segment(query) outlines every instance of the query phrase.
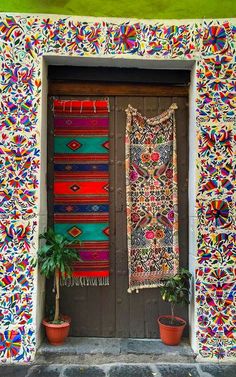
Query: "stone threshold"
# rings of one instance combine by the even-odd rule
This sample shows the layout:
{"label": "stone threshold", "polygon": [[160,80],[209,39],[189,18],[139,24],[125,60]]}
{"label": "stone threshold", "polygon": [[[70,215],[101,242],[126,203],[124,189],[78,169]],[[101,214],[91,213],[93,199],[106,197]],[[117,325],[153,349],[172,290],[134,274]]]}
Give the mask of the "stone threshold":
{"label": "stone threshold", "polygon": [[79,364],[94,365],[115,363],[119,362],[124,363],[195,363],[195,356],[188,342],[184,340],[179,346],[168,346],[163,344],[160,339],[107,338],[85,337],[69,337],[64,344],[65,345],[55,347],[50,345],[46,342],[42,344],[37,353],[36,362],[43,363]]}

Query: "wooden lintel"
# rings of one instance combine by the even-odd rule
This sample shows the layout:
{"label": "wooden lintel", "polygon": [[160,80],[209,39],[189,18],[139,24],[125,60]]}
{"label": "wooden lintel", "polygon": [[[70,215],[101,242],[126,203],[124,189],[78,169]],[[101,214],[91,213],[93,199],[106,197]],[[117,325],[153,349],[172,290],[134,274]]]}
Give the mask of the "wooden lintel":
{"label": "wooden lintel", "polygon": [[188,95],[189,88],[186,86],[179,86],[165,85],[132,83],[123,83],[101,82],[77,82],[79,81],[72,82],[70,81],[50,80],[48,84],[48,92],[49,96],[87,96],[91,95],[100,96],[98,95],[107,96],[149,96],[172,97],[180,97]]}

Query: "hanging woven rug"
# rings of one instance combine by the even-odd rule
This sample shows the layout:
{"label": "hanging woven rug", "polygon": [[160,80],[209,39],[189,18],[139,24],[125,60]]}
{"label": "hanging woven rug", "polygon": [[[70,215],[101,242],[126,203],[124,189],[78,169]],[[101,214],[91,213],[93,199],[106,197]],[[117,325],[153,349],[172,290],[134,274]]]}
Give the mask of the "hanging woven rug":
{"label": "hanging woven rug", "polygon": [[54,228],[57,233],[65,234],[69,240],[79,240],[75,246],[78,250],[82,261],[73,263],[73,276],[65,280],[65,285],[109,285],[109,279],[109,170],[108,166],[109,154],[108,134],[109,130],[109,105],[107,100],[85,101],[78,101],[54,100]]}
{"label": "hanging woven rug", "polygon": [[126,145],[126,167],[127,183],[126,187],[127,203],[128,253],[129,285],[129,291],[161,286],[166,278],[174,275],[178,269],[179,254],[178,241],[177,170],[176,142],[175,127],[175,110],[178,106],[174,103],[167,111],[156,117],[149,119],[143,116],[135,109],[129,105],[127,110]]}

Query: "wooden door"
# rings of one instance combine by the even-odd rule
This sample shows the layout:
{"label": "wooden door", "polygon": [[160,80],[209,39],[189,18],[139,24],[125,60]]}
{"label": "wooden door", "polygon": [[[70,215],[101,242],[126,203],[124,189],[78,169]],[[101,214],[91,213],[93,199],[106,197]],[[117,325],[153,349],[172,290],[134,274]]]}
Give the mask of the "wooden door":
{"label": "wooden door", "polygon": [[[173,96],[153,96],[148,93],[148,85],[145,93],[136,95],[125,95],[123,90],[116,95],[109,95],[110,111],[110,285],[106,287],[61,287],[61,312],[70,315],[72,319],[71,336],[125,337],[140,338],[155,338],[159,337],[156,321],[157,315],[169,313],[170,309],[168,304],[162,302],[160,295],[160,289],[156,288],[139,290],[139,293],[127,293],[128,284],[127,255],[126,208],[125,187],[125,167],[124,163],[125,151],[125,144],[124,140],[126,123],[126,115],[125,110],[129,104],[148,117],[156,116],[165,110],[174,102],[179,106],[176,113],[178,160],[179,208],[179,217],[180,229],[179,233],[180,251],[180,266],[188,266],[188,115],[187,96],[177,92],[175,97],[175,88],[172,92]],[[177,313],[187,320],[187,308],[179,308]],[[85,96],[70,97],[70,99],[99,98],[98,96]],[[52,142],[49,141],[49,155],[52,155]],[[50,207],[49,222],[52,221],[52,208]],[[53,167],[49,163],[49,171]]]}

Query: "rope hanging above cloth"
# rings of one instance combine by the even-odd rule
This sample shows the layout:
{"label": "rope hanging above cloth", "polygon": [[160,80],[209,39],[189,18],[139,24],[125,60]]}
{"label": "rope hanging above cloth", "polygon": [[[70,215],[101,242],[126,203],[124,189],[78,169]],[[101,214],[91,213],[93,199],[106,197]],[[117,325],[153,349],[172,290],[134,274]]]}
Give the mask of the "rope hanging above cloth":
{"label": "rope hanging above cloth", "polygon": [[126,111],[127,115],[126,140],[126,173],[127,181],[126,185],[127,207],[128,260],[129,280],[129,287],[128,292],[145,288],[157,287],[163,285],[163,280],[177,273],[179,262],[178,233],[177,165],[175,124],[175,111],[178,105],[172,104],[169,109],[158,116],[149,119],[143,116],[135,109],[129,105]]}
{"label": "rope hanging above cloth", "polygon": [[54,100],[54,191],[54,227],[56,232],[64,234],[71,240],[78,240],[74,247],[78,248],[82,262],[73,263],[73,272],[72,277],[65,280],[65,285],[70,286],[75,284],[83,286],[90,285],[109,285],[109,170],[108,166],[109,160],[109,141],[108,137],[109,129],[109,104],[107,100],[84,101],[72,100]]}

